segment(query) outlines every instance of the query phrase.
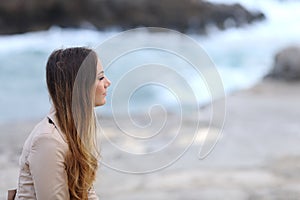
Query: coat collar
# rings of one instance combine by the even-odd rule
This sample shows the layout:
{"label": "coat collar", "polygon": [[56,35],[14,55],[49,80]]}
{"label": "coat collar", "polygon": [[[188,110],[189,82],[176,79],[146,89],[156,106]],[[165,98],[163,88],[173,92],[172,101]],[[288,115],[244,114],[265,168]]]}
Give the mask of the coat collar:
{"label": "coat collar", "polygon": [[59,133],[62,137],[65,142],[67,142],[66,136],[65,135],[61,130],[59,127],[58,121],[56,117],[56,111],[53,105],[52,104],[49,112],[47,116],[47,118],[48,118],[53,122],[55,127]]}

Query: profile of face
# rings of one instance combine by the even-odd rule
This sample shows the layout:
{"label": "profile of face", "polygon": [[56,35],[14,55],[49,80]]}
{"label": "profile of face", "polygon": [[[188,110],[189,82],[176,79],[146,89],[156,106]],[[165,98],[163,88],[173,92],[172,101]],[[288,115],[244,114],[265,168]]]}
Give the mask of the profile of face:
{"label": "profile of face", "polygon": [[105,104],[106,103],[106,99],[107,89],[110,85],[111,83],[110,81],[104,74],[103,68],[99,59],[98,58],[97,67],[97,72],[95,86],[95,96],[94,103],[95,101],[95,106],[101,106]]}

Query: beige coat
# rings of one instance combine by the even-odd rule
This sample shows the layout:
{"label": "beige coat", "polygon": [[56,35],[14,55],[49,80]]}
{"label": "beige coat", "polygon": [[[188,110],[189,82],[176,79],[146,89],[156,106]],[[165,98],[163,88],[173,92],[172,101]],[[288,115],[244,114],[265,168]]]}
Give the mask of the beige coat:
{"label": "beige coat", "polygon": [[[70,199],[69,194],[67,180],[67,174],[65,168],[65,156],[68,150],[68,145],[65,137],[59,129],[57,125],[57,121],[55,117],[55,110],[52,108],[49,114],[38,124],[35,127],[25,142],[19,162],[20,166],[20,170],[18,183],[17,194],[15,199],[20,200],[26,199],[35,200],[66,200]],[[99,200],[93,188],[89,192],[89,200]]]}

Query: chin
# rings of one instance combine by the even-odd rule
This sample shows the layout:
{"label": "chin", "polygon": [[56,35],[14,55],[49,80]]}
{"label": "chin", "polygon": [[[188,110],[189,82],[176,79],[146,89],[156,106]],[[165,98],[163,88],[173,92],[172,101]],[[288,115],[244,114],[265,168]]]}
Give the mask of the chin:
{"label": "chin", "polygon": [[97,102],[95,103],[95,107],[101,106],[105,104],[107,102],[104,100],[101,102]]}

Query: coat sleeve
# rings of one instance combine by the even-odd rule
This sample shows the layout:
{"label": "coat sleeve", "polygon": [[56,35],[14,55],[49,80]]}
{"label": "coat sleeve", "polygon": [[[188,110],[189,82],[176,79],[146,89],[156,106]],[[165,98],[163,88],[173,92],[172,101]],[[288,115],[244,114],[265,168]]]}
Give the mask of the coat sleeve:
{"label": "coat sleeve", "polygon": [[42,134],[35,139],[32,145],[28,158],[28,162],[31,174],[32,174],[33,182],[36,198],[38,200],[70,200],[67,180],[67,174],[65,169],[65,165],[64,158],[65,152],[62,144],[58,141],[50,134]]}

